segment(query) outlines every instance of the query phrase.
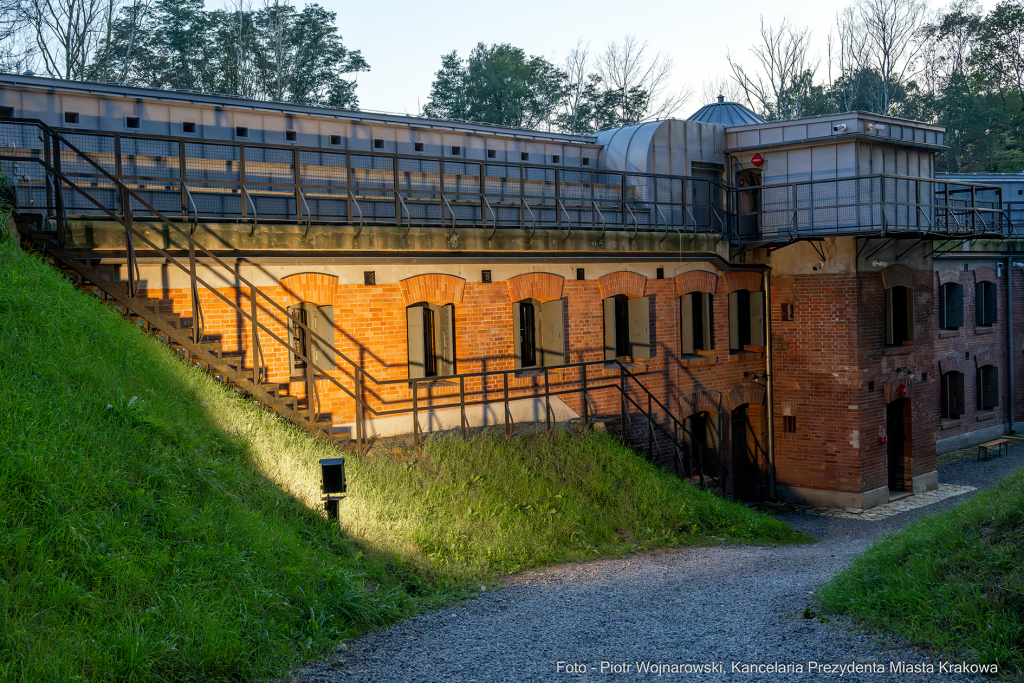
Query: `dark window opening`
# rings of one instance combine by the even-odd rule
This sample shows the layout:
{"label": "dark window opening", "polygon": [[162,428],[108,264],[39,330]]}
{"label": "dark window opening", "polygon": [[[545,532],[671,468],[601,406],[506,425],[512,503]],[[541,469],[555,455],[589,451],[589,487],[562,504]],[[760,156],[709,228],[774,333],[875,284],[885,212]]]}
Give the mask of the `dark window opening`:
{"label": "dark window opening", "polygon": [[75,112],[64,112],[64,122],[67,124],[79,124],[79,113]]}
{"label": "dark window opening", "polygon": [[590,158],[588,157],[582,157],[582,166],[586,166],[590,165]]}
{"label": "dark window opening", "polygon": [[519,327],[521,367],[531,367],[537,365],[536,340],[536,330],[535,307],[531,302],[520,302],[520,323]]}
{"label": "dark window opening", "polygon": [[868,390],[869,392],[873,392],[874,390],[874,381],[869,381],[868,384]]}
{"label": "dark window opening", "polygon": [[339,135],[330,135],[330,144],[336,146],[340,146],[342,143],[342,137]]}
{"label": "dark window opening", "polygon": [[314,372],[318,377],[335,370],[334,330],[334,306],[317,306],[311,303],[300,303],[289,307],[288,312],[292,317],[288,322],[289,344],[289,372],[291,376],[305,374],[308,366],[307,359],[312,360]]}
{"label": "dark window opening", "polygon": [[998,404],[999,393],[998,386],[998,375],[997,368],[992,365],[986,365],[978,368],[977,375],[977,388],[978,410],[990,410],[995,408]]}
{"label": "dark window opening", "polygon": [[664,279],[664,268],[659,266],[656,270],[656,279],[660,280]]}
{"label": "dark window opening", "polygon": [[885,311],[886,345],[910,345],[914,339],[914,304],[913,291],[910,287],[895,286],[885,290]]}
{"label": "dark window opening", "polygon": [[795,416],[783,416],[783,421],[784,431],[788,433],[796,433],[796,421]]}
{"label": "dark window opening", "polygon": [[490,158],[496,158],[496,150],[491,149],[487,149],[487,157]]}
{"label": "dark window opening", "polygon": [[682,295],[680,299],[681,333],[682,343],[681,354],[686,355],[694,355],[701,351],[706,352],[713,350],[713,317],[712,313],[713,299],[711,293],[694,292]]}
{"label": "dark window opening", "polygon": [[576,279],[579,281],[585,280],[585,269],[583,268],[577,268],[576,271]]}
{"label": "dark window opening", "polygon": [[790,303],[781,303],[781,321],[794,321],[794,305]]}
{"label": "dark window opening", "polygon": [[414,145],[414,151],[420,152],[424,151],[424,143],[420,142],[415,142]]}
{"label": "dark window opening", "polygon": [[182,122],[182,133],[196,133],[196,124],[193,122]]}
{"label": "dark window opening", "polygon": [[364,271],[364,286],[373,286],[376,284],[375,279],[375,271]]}
{"label": "dark window opening", "polygon": [[529,159],[529,153],[527,152],[522,152],[521,155],[521,160],[524,161],[528,161]]}
{"label": "dark window opening", "polygon": [[946,283],[939,288],[939,326],[943,329],[957,329],[963,325],[963,286],[956,283]]}
{"label": "dark window opening", "polygon": [[556,164],[560,163],[560,156],[558,155],[552,155],[552,164]]}
{"label": "dark window opening", "polygon": [[293,130],[286,130],[285,133],[286,141],[297,141],[297,131]]}
{"label": "dark window opening", "polygon": [[650,334],[650,297],[631,298],[621,294],[604,299],[604,325],[605,359],[629,362],[650,358],[652,354]]}
{"label": "dark window opening", "polygon": [[989,282],[980,282],[975,285],[976,295],[975,299],[976,305],[976,326],[991,326],[997,322],[997,289],[995,283]]}
{"label": "dark window opening", "polygon": [[764,293],[760,291],[753,292],[743,289],[729,293],[730,352],[739,353],[746,351],[748,346],[761,347],[765,346],[764,301]]}
{"label": "dark window opening", "polygon": [[9,118],[14,117],[14,110],[13,106],[0,106],[0,117],[4,117]]}
{"label": "dark window opening", "polygon": [[461,147],[459,146],[452,146],[451,149],[451,153],[453,156],[457,156],[461,155]]}
{"label": "dark window opening", "polygon": [[946,419],[959,419],[964,412],[964,377],[962,373],[955,371],[951,371],[941,374],[941,418]]}
{"label": "dark window opening", "polygon": [[451,375],[456,373],[454,326],[454,306],[450,304],[441,306],[424,303],[418,303],[407,308],[407,334],[409,378],[419,378]]}
{"label": "dark window opening", "polygon": [[126,119],[126,127],[132,129],[139,129],[141,126],[141,122],[140,117],[134,116],[127,116]]}
{"label": "dark window opening", "polygon": [[382,139],[374,139],[374,148],[377,149],[383,149],[384,147],[384,140]]}
{"label": "dark window opening", "polygon": [[244,138],[248,138],[249,129],[246,127],[236,127],[235,131],[237,137]]}

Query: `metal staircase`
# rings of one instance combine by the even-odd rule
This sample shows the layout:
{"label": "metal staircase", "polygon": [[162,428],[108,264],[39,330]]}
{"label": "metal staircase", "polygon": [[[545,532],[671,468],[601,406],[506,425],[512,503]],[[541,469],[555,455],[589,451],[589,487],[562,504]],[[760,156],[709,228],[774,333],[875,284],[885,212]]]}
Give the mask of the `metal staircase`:
{"label": "metal staircase", "polygon": [[[94,295],[193,363],[201,364],[208,372],[304,430],[336,443],[365,448],[364,419],[405,414],[413,416],[413,438],[420,441],[419,412],[435,407],[460,407],[463,432],[468,435],[467,406],[504,403],[506,435],[514,430],[509,403],[520,398],[543,398],[547,403],[548,429],[552,429],[551,397],[579,394],[584,424],[602,420],[649,459],[706,488],[725,491],[725,467],[717,465],[715,480],[699,466],[707,457],[691,458],[686,427],[622,362],[604,360],[573,363],[543,370],[543,385],[510,389],[510,378],[515,379],[517,370],[495,370],[431,378],[377,379],[248,280],[235,273],[239,290],[248,300],[244,305],[231,300],[197,272],[197,258],[205,258],[208,265],[232,271],[231,266],[194,239],[188,229],[159,211],[64,136],[41,122],[33,122],[52,155],[23,157],[0,154],[0,160],[39,165],[52,200],[45,215],[15,206],[15,222],[25,242],[44,254],[80,288]],[[71,193],[93,205],[105,216],[118,222],[124,229],[127,279],[120,279],[121,268],[93,264],[91,256],[65,248],[66,228],[65,195]],[[185,273],[190,281],[192,309],[189,318],[160,308],[160,300],[139,297],[139,269],[134,247],[136,240],[161,257],[167,267]],[[225,351],[221,342],[205,334],[199,292],[203,290],[229,309],[251,336],[248,358],[243,351]],[[295,382],[268,382],[263,349],[264,342],[286,348],[305,363],[304,397],[286,393]],[[60,169],[60,159],[89,167],[117,191],[119,211],[105,206]],[[320,410],[316,381],[328,382],[354,403],[355,434],[334,425],[331,414]],[[135,226],[132,207],[143,207],[147,221],[161,220],[188,249],[188,260],[172,255]],[[383,388],[405,384],[411,391],[411,406],[390,409],[373,405],[365,396],[380,395]],[[461,388],[446,404],[420,407],[417,400],[422,389],[441,381]],[[295,347],[260,319],[260,313],[270,314],[304,332],[305,348]],[[617,415],[595,416],[594,396],[608,392],[621,398]],[[313,342],[334,352],[339,370],[330,373],[314,364]],[[484,389],[467,396],[466,382],[478,382]],[[647,424],[642,436],[634,432],[633,426]],[[491,390],[495,379],[500,379],[504,390]]]}

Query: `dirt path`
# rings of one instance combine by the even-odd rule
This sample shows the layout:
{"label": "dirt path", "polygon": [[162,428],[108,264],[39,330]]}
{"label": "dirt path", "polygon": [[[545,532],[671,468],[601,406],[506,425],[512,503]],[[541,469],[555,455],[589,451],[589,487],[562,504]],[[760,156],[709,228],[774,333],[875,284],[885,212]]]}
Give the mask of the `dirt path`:
{"label": "dirt path", "polygon": [[[940,659],[906,644],[864,633],[847,621],[806,614],[805,609],[814,610],[811,593],[877,538],[924,515],[946,509],[974,494],[968,493],[875,521],[787,513],[781,519],[819,539],[819,543],[788,547],[733,546],[656,551],[626,558],[560,566],[511,578],[508,586],[453,609],[428,614],[352,642],[336,661],[317,664],[298,672],[294,681],[306,683],[433,681],[699,680],[788,681],[932,681],[944,678],[961,682],[986,680],[976,676],[939,673]],[[1024,463],[1024,446],[1016,446],[1008,456],[983,463],[964,461],[940,468],[940,482],[984,489]],[[936,673],[912,674],[890,672],[890,662],[935,667]],[[823,665],[877,665],[883,670],[840,671],[812,670],[814,661]],[[672,669],[637,671],[644,663],[711,670],[705,673],[672,673]],[[775,664],[790,670],[746,669]]]}

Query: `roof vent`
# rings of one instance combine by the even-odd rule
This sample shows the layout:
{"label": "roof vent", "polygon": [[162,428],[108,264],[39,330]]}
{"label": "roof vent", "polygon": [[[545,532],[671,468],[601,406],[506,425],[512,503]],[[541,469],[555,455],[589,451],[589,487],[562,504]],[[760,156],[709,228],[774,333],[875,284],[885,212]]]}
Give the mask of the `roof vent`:
{"label": "roof vent", "polygon": [[724,103],[725,100],[724,95],[718,95],[717,98],[717,102],[720,103]]}

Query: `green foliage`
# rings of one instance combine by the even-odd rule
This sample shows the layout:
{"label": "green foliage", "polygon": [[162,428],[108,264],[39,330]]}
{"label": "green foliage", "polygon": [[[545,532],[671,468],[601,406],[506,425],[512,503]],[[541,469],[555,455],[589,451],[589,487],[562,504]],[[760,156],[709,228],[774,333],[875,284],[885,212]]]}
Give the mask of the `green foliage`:
{"label": "green foliage", "polygon": [[336,14],[313,2],[299,11],[285,0],[268,3],[260,10],[206,10],[201,0],[156,0],[150,9],[138,2],[123,6],[113,26],[111,36],[98,51],[89,73],[90,78],[152,87],[197,90],[252,98],[356,109],[355,83],[344,76],[370,68],[359,51],[346,48],[336,28]]}
{"label": "green foliage", "polygon": [[447,602],[506,571],[663,545],[726,541],[793,542],[803,538],[776,520],[696,490],[653,467],[603,434],[528,435],[507,441],[496,435],[433,439],[422,453],[406,449],[347,459],[350,495],[341,505],[343,530],[325,519],[319,501],[319,459],[338,455],[334,447],[295,428],[187,363],[90,296],[77,291],[58,272],[8,239],[0,244],[0,681],[105,680],[253,680],[281,674],[290,664],[322,655],[339,640]]}
{"label": "green foliage", "polygon": [[929,644],[945,655],[999,665],[1004,672],[1024,671],[1024,471],[1018,468],[1007,480],[944,513],[933,515],[879,541],[847,569],[819,591],[818,597],[828,609],[847,612],[880,628],[890,629],[921,643]]}
{"label": "green foliage", "polygon": [[364,493],[343,503],[342,517],[351,532],[384,549],[458,578],[521,570],[539,566],[666,545],[686,545],[733,541],[789,543],[803,538],[781,522],[693,487],[673,475],[653,467],[604,433],[530,432],[508,441],[496,431],[465,439],[449,436],[433,437],[420,455],[401,448],[359,461],[351,477],[351,487]]}
{"label": "green foliage", "polygon": [[467,60],[461,60],[455,52],[442,56],[442,68],[436,73],[428,102],[424,107],[424,115],[437,118],[473,121],[520,128],[533,128],[551,119],[554,104],[561,99],[565,74],[541,57],[527,57],[523,50],[508,44],[486,45],[480,42],[471,52]]}

